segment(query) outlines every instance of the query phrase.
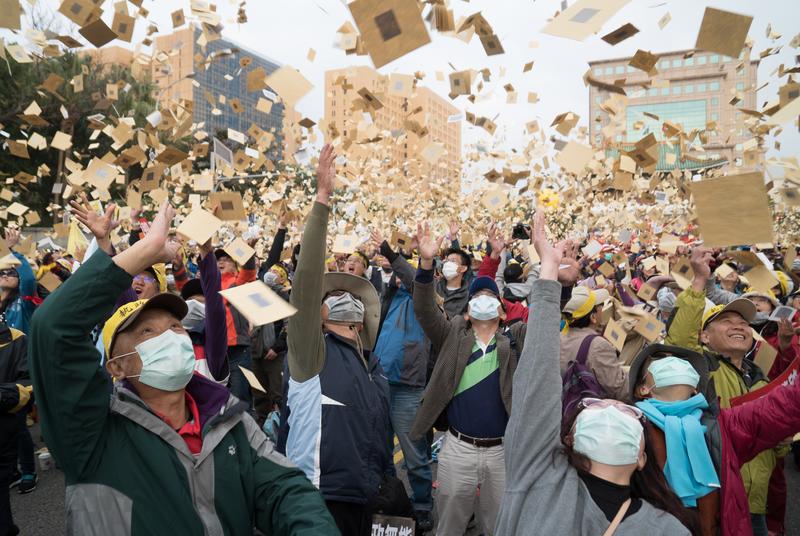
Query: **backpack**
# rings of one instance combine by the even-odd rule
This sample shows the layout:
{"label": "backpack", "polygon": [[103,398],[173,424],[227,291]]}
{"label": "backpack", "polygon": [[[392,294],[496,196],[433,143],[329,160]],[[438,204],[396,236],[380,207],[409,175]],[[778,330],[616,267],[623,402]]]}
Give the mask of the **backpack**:
{"label": "backpack", "polygon": [[572,415],[582,398],[607,398],[604,390],[599,384],[592,370],[587,366],[586,361],[590,345],[594,338],[599,337],[596,333],[585,337],[582,341],[575,359],[570,361],[562,379],[562,416]]}

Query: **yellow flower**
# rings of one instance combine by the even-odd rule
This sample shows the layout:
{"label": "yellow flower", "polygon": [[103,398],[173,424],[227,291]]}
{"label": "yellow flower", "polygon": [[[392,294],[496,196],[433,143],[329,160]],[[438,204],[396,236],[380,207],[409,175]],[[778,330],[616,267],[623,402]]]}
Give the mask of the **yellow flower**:
{"label": "yellow flower", "polygon": [[547,208],[557,208],[559,204],[559,198],[558,194],[554,191],[549,189],[544,189],[539,192],[538,197],[538,201],[540,206]]}

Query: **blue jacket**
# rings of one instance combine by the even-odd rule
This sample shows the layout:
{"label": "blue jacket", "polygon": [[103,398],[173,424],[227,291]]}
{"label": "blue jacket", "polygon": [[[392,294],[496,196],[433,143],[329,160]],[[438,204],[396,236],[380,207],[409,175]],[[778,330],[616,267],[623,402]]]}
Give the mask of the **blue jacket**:
{"label": "blue jacket", "polygon": [[430,344],[415,316],[412,294],[402,285],[394,291],[374,351],[378,357],[381,365],[386,374],[389,383],[423,388],[426,382],[427,366],[430,353]]}
{"label": "blue jacket", "polygon": [[325,363],[319,375],[299,383],[286,374],[287,408],[281,421],[289,425],[282,428],[279,449],[285,444],[286,456],[295,463],[320,490],[325,500],[364,504],[377,495],[382,476],[390,463],[389,441],[389,394],[388,385],[378,360],[370,353],[366,365],[351,343],[329,332],[325,336]]}
{"label": "blue jacket", "polygon": [[21,254],[17,252],[11,252],[22,264],[16,268],[19,275],[19,293],[17,297],[5,310],[6,323],[11,327],[28,334],[31,319],[35,309],[35,305],[32,299],[35,293],[37,284],[35,276],[26,258]]}

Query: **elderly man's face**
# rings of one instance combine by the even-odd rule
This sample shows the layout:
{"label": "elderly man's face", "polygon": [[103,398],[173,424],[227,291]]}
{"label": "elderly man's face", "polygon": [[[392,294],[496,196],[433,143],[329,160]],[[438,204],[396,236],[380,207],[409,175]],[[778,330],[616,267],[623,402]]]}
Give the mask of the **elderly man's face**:
{"label": "elderly man's face", "polygon": [[739,314],[733,311],[728,311],[720,315],[706,326],[700,336],[701,342],[706,345],[713,351],[723,355],[729,355],[749,351],[753,341],[752,331],[747,321]]}
{"label": "elderly man's face", "polygon": [[[180,334],[188,334],[178,318],[168,311],[161,309],[152,309],[141,313],[132,326],[117,335],[107,363],[107,367],[110,374],[119,379],[123,379],[128,376],[141,374],[142,362],[140,356],[135,351],[135,347],[142,342],[160,335],[169,329]],[[130,378],[134,385],[138,389],[138,379]],[[113,358],[129,354],[118,359]]]}

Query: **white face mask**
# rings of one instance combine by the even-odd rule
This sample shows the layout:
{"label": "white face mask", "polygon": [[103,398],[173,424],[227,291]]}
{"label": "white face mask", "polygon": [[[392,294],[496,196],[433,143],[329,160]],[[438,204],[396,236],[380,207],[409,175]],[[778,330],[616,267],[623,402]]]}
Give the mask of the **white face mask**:
{"label": "white face mask", "polygon": [[171,392],[178,391],[186,387],[193,375],[195,364],[195,355],[191,340],[187,334],[180,334],[169,329],[158,336],[147,340],[135,346],[135,352],[119,355],[112,359],[116,359],[135,353],[139,354],[142,364],[141,372],[137,375],[129,375],[130,378],[138,377],[140,382],[154,388]]}
{"label": "white face mask", "polygon": [[451,280],[458,275],[458,271],[459,265],[452,261],[445,261],[442,266],[442,273],[446,280]]}
{"label": "white face mask", "polygon": [[577,417],[574,438],[574,450],[585,455],[590,459],[596,462],[614,466],[636,464],[639,458],[640,447],[643,431],[641,424],[633,417],[625,414],[612,406],[599,409],[584,410]]}
{"label": "white face mask", "polygon": [[497,298],[485,294],[474,297],[469,303],[469,316],[476,320],[492,320],[499,317],[499,312],[498,310],[500,303]]}
{"label": "white face mask", "polygon": [[192,332],[200,332],[204,331],[205,323],[204,325],[205,317],[205,304],[198,301],[189,299],[186,302],[188,309],[187,315],[181,321],[184,328]]}

